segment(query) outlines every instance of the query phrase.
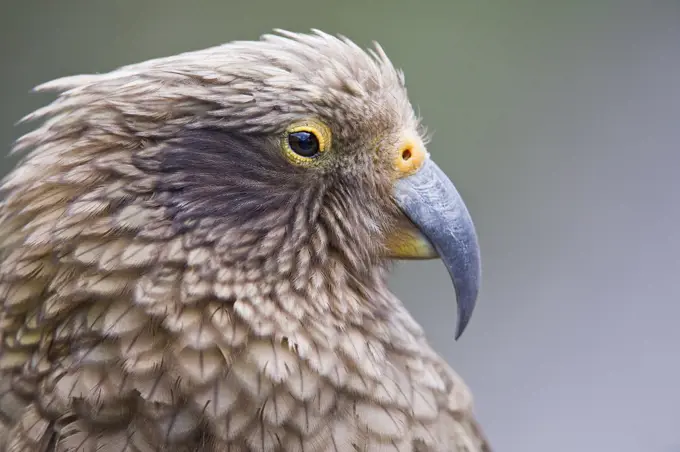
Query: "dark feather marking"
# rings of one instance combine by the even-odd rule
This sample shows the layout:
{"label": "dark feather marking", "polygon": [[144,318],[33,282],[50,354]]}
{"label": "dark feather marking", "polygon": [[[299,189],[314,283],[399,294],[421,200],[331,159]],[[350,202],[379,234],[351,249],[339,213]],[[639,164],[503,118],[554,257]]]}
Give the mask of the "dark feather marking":
{"label": "dark feather marking", "polygon": [[139,158],[136,164],[147,170],[153,168],[158,178],[157,192],[161,194],[158,199],[167,207],[175,228],[181,231],[197,220],[218,219],[221,224],[231,227],[238,227],[271,213],[280,211],[282,223],[293,210],[292,205],[299,196],[299,191],[313,189],[313,185],[323,185],[323,180],[313,170],[300,168],[289,163],[280,152],[277,138],[269,135],[242,134],[216,129],[187,130],[182,136],[167,141],[155,156]]}

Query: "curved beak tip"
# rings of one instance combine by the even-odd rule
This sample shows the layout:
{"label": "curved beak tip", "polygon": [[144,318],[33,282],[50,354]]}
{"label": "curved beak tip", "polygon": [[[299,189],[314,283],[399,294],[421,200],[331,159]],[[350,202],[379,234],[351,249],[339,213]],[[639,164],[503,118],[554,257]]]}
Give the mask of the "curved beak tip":
{"label": "curved beak tip", "polygon": [[470,322],[476,303],[479,291],[481,271],[479,255],[479,249],[475,235],[473,242],[475,251],[467,254],[468,259],[464,261],[466,265],[458,266],[452,265],[445,260],[444,262],[448,269],[454,284],[457,302],[457,323],[455,337],[456,341],[460,338]]}
{"label": "curved beak tip", "polygon": [[462,295],[459,290],[456,290],[457,296],[457,323],[456,327],[455,340],[459,340],[466,329],[470,321],[476,304],[477,294],[476,290],[471,294],[467,293]]}

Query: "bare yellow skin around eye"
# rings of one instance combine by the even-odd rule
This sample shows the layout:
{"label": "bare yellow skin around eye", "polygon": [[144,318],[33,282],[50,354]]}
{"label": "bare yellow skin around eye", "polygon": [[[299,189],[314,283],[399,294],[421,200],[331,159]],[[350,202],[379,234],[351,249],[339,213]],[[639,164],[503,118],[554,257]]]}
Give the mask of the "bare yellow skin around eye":
{"label": "bare yellow skin around eye", "polygon": [[319,154],[326,152],[331,147],[331,131],[325,124],[315,119],[309,119],[292,124],[292,125],[286,129],[281,141],[281,145],[285,156],[294,164],[302,166],[309,166],[313,164],[317,161],[318,157],[306,157],[298,154],[290,148],[288,138],[289,134],[302,131],[311,133],[316,136],[319,144]]}

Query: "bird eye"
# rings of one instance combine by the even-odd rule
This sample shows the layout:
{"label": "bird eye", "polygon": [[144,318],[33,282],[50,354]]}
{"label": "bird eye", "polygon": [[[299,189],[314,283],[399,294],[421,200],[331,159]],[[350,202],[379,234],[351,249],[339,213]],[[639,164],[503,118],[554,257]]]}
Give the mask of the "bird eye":
{"label": "bird eye", "polygon": [[288,144],[292,151],[301,156],[309,158],[314,157],[319,154],[319,142],[317,137],[312,132],[304,131],[296,131],[298,132],[293,132],[288,135]]}
{"label": "bird eye", "polygon": [[324,124],[316,120],[310,119],[293,125],[287,129],[282,141],[282,147],[287,158],[292,162],[299,165],[311,165],[324,152],[329,149],[331,134],[329,128]]}

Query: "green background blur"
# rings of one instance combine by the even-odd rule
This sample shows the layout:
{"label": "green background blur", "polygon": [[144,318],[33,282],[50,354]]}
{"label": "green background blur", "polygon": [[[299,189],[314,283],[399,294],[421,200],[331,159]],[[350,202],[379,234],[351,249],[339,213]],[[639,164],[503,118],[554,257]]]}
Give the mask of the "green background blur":
{"label": "green background blur", "polygon": [[[477,225],[483,254],[484,277],[480,302],[469,329],[459,342],[452,341],[455,309],[452,286],[440,262],[414,262],[398,265],[392,286],[427,330],[430,339],[475,391],[478,414],[497,451],[516,452],[574,451],[663,452],[680,451],[680,328],[680,211],[678,200],[680,189],[680,1],[452,1],[448,2],[358,1],[132,1],[21,1],[0,0],[0,141],[6,150],[27,126],[14,127],[17,120],[51,98],[29,92],[33,86],[56,77],[85,72],[104,72],[124,64],[241,39],[254,39],[276,27],[299,31],[315,28],[346,35],[364,46],[379,40],[395,64],[404,69],[411,97],[434,136],[430,151],[464,196]],[[5,173],[15,161],[0,162],[0,173]]]}

